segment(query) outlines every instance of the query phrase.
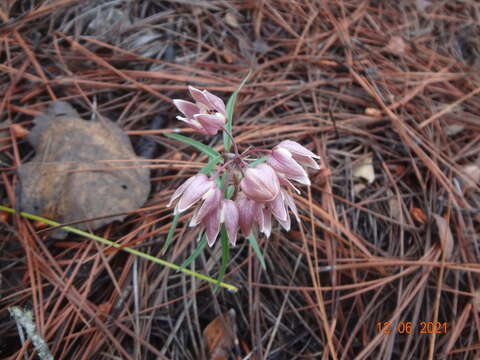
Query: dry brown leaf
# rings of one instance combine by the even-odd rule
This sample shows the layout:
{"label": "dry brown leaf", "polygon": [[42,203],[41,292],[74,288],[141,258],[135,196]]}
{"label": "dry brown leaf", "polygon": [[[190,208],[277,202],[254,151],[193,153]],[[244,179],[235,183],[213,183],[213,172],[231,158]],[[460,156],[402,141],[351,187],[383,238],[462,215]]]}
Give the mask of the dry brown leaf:
{"label": "dry brown leaf", "polygon": [[415,221],[416,221],[421,224],[426,224],[427,222],[427,217],[425,213],[422,209],[415,207],[411,207],[410,210],[410,212]]}
{"label": "dry brown leaf", "polygon": [[392,53],[396,55],[402,55],[406,52],[407,45],[403,39],[399,36],[393,36],[389,41],[389,42],[385,48],[385,50]]}
{"label": "dry brown leaf", "polygon": [[400,176],[404,175],[407,170],[405,166],[398,164],[389,164],[388,167],[396,176]]}
{"label": "dry brown leaf", "polygon": [[9,213],[5,212],[0,212],[0,223],[6,223],[8,222],[10,217]]}
{"label": "dry brown leaf", "polygon": [[368,186],[365,184],[371,184],[375,181],[375,176],[372,157],[368,156],[359,162],[354,165],[353,170],[353,174],[354,178],[362,180],[364,182],[357,183],[353,185],[354,194],[357,195],[364,190]]}
{"label": "dry brown leaf", "polygon": [[27,136],[29,133],[29,131],[21,125],[19,124],[14,124],[10,126],[11,131],[14,137],[18,138],[22,138]]}
{"label": "dry brown leaf", "polygon": [[480,181],[480,168],[478,164],[473,163],[471,164],[465,165],[461,167],[461,169],[464,174],[462,178],[462,184],[466,187],[476,187],[476,186]]}
{"label": "dry brown leaf", "polygon": [[358,183],[353,185],[353,191],[355,195],[357,195],[362,192],[362,191],[366,189],[366,185],[363,183]]}
{"label": "dry brown leaf", "polygon": [[452,136],[456,135],[464,130],[464,126],[459,124],[450,124],[446,126],[445,127],[445,131],[446,135],[451,136]]}
{"label": "dry brown leaf", "polygon": [[174,153],[172,157],[173,160],[177,161],[181,161],[183,157],[182,153],[177,151],[177,152]]}
{"label": "dry brown leaf", "polygon": [[228,312],[220,315],[211,322],[209,324],[204,330],[203,334],[208,348],[210,360],[228,360],[233,351],[234,347],[238,346],[238,340],[236,334],[236,312],[231,308]]}
{"label": "dry brown leaf", "polygon": [[231,27],[236,29],[239,28],[239,24],[237,19],[236,16],[229,12],[225,15],[224,21],[225,19],[225,23]]}
{"label": "dry brown leaf", "polygon": [[382,115],[382,111],[376,108],[368,107],[364,110],[365,115],[367,115],[377,117]]}
{"label": "dry brown leaf", "polygon": [[361,178],[367,181],[368,185],[374,182],[375,178],[375,174],[373,165],[373,161],[371,156],[369,156],[354,166],[353,172],[353,176],[357,178]]}
{"label": "dry brown leaf", "polygon": [[233,63],[234,59],[234,54],[231,50],[226,48],[223,52],[223,56],[225,60],[225,62],[229,64]]}
{"label": "dry brown leaf", "polygon": [[[34,118],[35,126],[30,133],[28,139],[36,150],[36,154],[32,161],[22,165],[18,170],[20,181],[20,205],[22,210],[64,223],[72,222],[135,210],[144,204],[150,191],[150,171],[139,163],[128,138],[119,127],[109,120],[99,121],[86,121],[80,118],[76,110],[65,102],[55,102],[50,107],[48,113]],[[100,219],[76,225],[81,229],[96,229],[115,220],[123,220],[126,215]],[[64,238],[67,233],[59,228],[50,234],[56,238]]]}
{"label": "dry brown leaf", "polygon": [[388,189],[387,192],[388,198],[389,196],[389,201],[388,201],[390,212],[390,216],[394,219],[400,221],[402,209],[401,208],[401,203],[399,202],[397,197],[392,190]]}

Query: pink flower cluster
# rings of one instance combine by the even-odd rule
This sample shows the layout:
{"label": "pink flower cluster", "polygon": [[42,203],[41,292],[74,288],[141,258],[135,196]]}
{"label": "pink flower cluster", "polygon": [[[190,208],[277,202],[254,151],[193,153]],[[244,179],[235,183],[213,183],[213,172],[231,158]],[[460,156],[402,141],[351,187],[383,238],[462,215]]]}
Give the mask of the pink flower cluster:
{"label": "pink flower cluster", "polygon": [[[255,153],[256,149],[249,149],[241,155],[237,154],[233,161],[227,161],[220,170],[210,177],[204,174],[198,174],[185,181],[174,193],[168,206],[177,201],[174,212],[176,214],[183,213],[202,199],[202,204],[196,208],[189,226],[200,226],[205,230],[209,246],[213,245],[224,223],[230,243],[235,245],[239,230],[247,238],[254,228],[269,237],[271,233],[273,216],[287,232],[291,226],[290,210],[299,222],[299,218],[295,202],[288,189],[299,192],[290,180],[309,186],[310,181],[305,168],[310,167],[314,169],[320,168],[315,159],[321,158],[295,141],[285,140],[270,150],[258,150],[269,154],[266,161],[255,166],[248,164],[246,160],[248,154]],[[181,100],[174,100],[175,105],[186,117],[177,117],[201,133],[212,135],[223,127],[226,118],[224,101],[205,90],[201,91],[189,86],[192,97],[196,100],[196,104]],[[229,184],[235,185],[238,181],[231,181],[232,177],[240,180],[239,185],[233,192],[233,199],[225,199],[225,190]],[[215,180],[221,172],[227,172],[228,181],[221,190]]]}

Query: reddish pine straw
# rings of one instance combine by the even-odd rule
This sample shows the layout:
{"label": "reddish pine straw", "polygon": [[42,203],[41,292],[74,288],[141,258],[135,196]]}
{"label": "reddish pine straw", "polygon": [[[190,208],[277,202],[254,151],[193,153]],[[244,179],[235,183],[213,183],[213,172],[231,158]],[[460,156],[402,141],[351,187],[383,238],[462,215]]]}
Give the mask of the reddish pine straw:
{"label": "reddish pine straw", "polygon": [[[476,164],[480,151],[480,18],[480,6],[474,1],[452,2],[431,1],[425,10],[422,1],[295,0],[158,2],[137,0],[130,8],[121,1],[40,0],[10,1],[0,3],[0,118],[30,129],[32,117],[44,112],[52,100],[69,101],[85,118],[105,116],[117,121],[135,144],[146,135],[162,146],[154,161],[144,161],[152,170],[152,193],[145,207],[131,213],[125,222],[110,224],[95,233],[175,263],[182,263],[196,248],[197,229],[188,228],[189,213],[181,216],[172,247],[165,254],[161,251],[173,216],[165,206],[175,188],[202,166],[207,156],[160,134],[176,131],[206,142],[221,151],[220,138],[206,139],[180,127],[170,99],[187,97],[187,83],[227,98],[250,69],[254,72],[239,97],[234,130],[241,151],[252,145],[268,149],[284,139],[296,140],[321,155],[332,176],[311,172],[312,188],[295,197],[303,221],[286,234],[276,226],[270,239],[260,238],[268,269],[262,270],[253,251],[243,239],[231,252],[232,258],[225,280],[242,288],[236,295],[217,291],[195,279],[76,236],[58,242],[48,238],[48,232],[17,216],[0,218],[0,357],[17,360],[35,351],[29,339],[22,345],[7,307],[18,306],[32,310],[39,334],[45,339],[55,359],[121,358],[130,359],[207,359],[202,330],[213,318],[234,307],[240,339],[239,358],[253,352],[251,359],[356,359],[435,359],[444,353],[448,359],[472,359],[480,349],[480,309],[479,184],[464,185],[462,166]],[[31,146],[11,134],[6,123],[0,127],[0,174],[2,203],[16,207],[16,167],[32,157]],[[355,195],[353,169],[369,156],[373,159],[376,181]],[[423,321],[448,322],[447,334],[419,334],[417,326],[410,335],[397,333],[396,325],[409,321],[418,326]],[[221,254],[218,246],[206,251],[192,265],[192,269],[216,277]],[[137,19],[132,25],[124,16],[117,26],[106,21],[124,11]],[[161,129],[150,129],[153,116],[165,115],[168,125]],[[377,322],[391,322],[392,334],[378,332]],[[228,11],[238,20],[239,28],[228,26],[224,19]],[[93,29],[96,13],[103,20],[101,29]],[[442,230],[437,224],[438,215],[448,225]],[[453,125],[464,128],[452,135]]]}

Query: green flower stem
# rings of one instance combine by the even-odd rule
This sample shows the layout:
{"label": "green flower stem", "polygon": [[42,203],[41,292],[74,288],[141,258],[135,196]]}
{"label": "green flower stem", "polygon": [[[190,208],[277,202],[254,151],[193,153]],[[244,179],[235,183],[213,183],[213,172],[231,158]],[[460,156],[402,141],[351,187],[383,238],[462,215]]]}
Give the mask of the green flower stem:
{"label": "green flower stem", "polygon": [[[126,247],[106,239],[69,226],[62,226],[61,224],[51,220],[25,212],[20,212],[19,215],[28,219],[41,222],[50,226],[59,227],[70,232],[86,237],[106,245],[119,249],[169,268],[177,271],[181,271],[189,275],[195,276],[200,279],[225,288],[230,291],[234,292],[238,291],[238,288],[232,285],[222,282],[219,283],[218,280],[214,279],[202,274],[186,269],[182,267],[129,247]],[[14,209],[0,205],[0,210],[13,214],[17,212]]]}
{"label": "green flower stem", "polygon": [[240,156],[236,142],[233,136],[229,130],[225,127],[223,127],[223,130],[227,135],[230,139],[232,145],[233,145],[235,154],[237,157],[241,157]]}

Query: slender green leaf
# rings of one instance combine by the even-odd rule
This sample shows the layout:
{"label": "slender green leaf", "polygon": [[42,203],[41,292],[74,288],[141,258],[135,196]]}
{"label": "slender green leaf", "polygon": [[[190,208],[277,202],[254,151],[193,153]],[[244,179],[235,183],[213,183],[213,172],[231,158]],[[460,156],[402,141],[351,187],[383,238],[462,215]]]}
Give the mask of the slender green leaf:
{"label": "slender green leaf", "polygon": [[247,238],[250,243],[257,257],[258,258],[263,269],[266,270],[266,265],[265,260],[262,253],[260,249],[257,241],[255,236],[252,232]]}
{"label": "slender green leaf", "polygon": [[254,167],[259,164],[265,162],[268,158],[268,156],[264,156],[250,163],[251,166]]}
{"label": "slender green leaf", "polygon": [[193,253],[182,263],[180,267],[183,269],[190,265],[201,253],[208,243],[206,234],[200,234],[202,237],[197,247]]}
{"label": "slender green leaf", "polygon": [[171,138],[192,146],[199,150],[212,158],[220,157],[220,155],[217,151],[210,147],[200,142],[182,135],[173,133],[163,133],[164,136]]}
{"label": "slender green leaf", "polygon": [[165,254],[171,244],[173,240],[174,233],[177,226],[178,220],[180,216],[180,214],[176,214],[173,219],[172,222],[172,224],[169,229],[165,243],[162,249],[162,254]]}
{"label": "slender green leaf", "polygon": [[[233,113],[237,97],[239,92],[246,82],[251,74],[251,70],[249,72],[235,92],[231,95],[228,101],[226,106],[227,120],[225,127],[229,132],[232,135],[233,121]],[[225,151],[229,153],[231,146],[231,140],[229,136],[223,131],[223,138]]]}
{"label": "slender green leaf", "polygon": [[217,157],[213,158],[214,157],[210,157],[210,159],[208,163],[200,170],[200,173],[208,175],[211,175],[213,172],[215,167],[222,159],[221,157]]}
{"label": "slender green leaf", "polygon": [[[217,287],[221,286],[232,292],[238,291],[238,288],[232,285],[223,282],[219,284],[218,281],[205,275],[186,269],[182,269],[180,266],[158,258],[135,249],[113,242],[109,240],[69,226],[63,226],[59,223],[39,216],[24,212],[20,212],[19,215],[23,217],[34,221],[38,221],[53,227],[59,227],[70,232],[96,241],[103,244],[132,254],[153,262],[177,271],[181,271],[189,275],[195,276],[200,279],[211,283],[215,283]],[[0,210],[13,214],[17,212],[14,209],[0,205]]]}
{"label": "slender green leaf", "polygon": [[220,269],[218,277],[218,282],[214,289],[214,292],[218,290],[226,272],[227,266],[228,268],[229,254],[229,244],[228,237],[226,229],[224,225],[222,225],[220,233],[221,244],[222,248],[222,256]]}

